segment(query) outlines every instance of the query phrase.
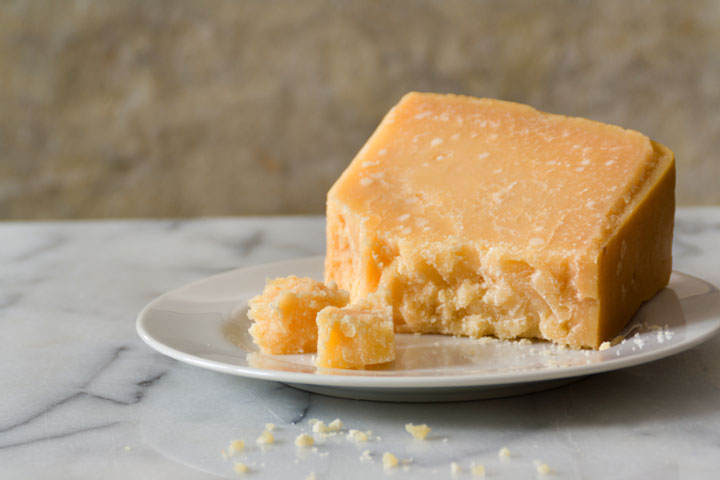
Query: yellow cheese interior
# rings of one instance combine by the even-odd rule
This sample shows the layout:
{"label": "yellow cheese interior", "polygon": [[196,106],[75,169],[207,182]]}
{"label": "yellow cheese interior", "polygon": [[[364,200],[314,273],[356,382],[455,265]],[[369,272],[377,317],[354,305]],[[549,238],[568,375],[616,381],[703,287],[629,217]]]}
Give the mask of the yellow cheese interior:
{"label": "yellow cheese interior", "polygon": [[358,369],[366,366],[389,362],[395,359],[395,346],[392,311],[389,306],[378,306],[364,302],[342,308],[328,307],[319,312],[317,316],[318,334],[318,353],[316,361],[317,366],[331,368]]}
{"label": "yellow cheese interior", "polygon": [[671,265],[670,251],[674,210],[674,161],[672,152],[637,132],[589,120],[543,113],[522,104],[460,96],[410,93],[393,108],[328,194],[326,278],[349,290],[353,302],[382,287],[387,291],[398,331],[545,338],[570,345],[594,347],[623,328],[639,305],[668,283]]}
{"label": "yellow cheese interior", "polygon": [[248,316],[253,322],[249,330],[255,342],[264,354],[290,354],[315,352],[318,338],[316,319],[317,312],[328,306],[345,306],[349,299],[348,293],[331,284],[327,286],[322,283],[307,277],[288,276],[269,280],[262,294],[250,299]]}

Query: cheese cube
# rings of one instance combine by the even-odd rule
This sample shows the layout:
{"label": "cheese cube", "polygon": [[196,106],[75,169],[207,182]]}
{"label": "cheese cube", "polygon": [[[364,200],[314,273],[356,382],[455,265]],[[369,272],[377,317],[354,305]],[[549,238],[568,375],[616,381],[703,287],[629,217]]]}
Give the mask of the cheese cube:
{"label": "cheese cube", "polygon": [[364,301],[344,308],[326,307],[317,314],[318,342],[316,365],[329,368],[360,369],[366,366],[388,362],[395,359],[395,342],[391,307],[387,305],[374,304],[368,301]]}
{"label": "cheese cube", "polygon": [[342,307],[348,303],[348,292],[338,289],[333,283],[326,285],[306,277],[287,276],[268,281],[263,293],[250,300],[248,317],[254,321],[249,331],[255,342],[264,354],[289,354],[315,352],[317,343],[317,327],[315,319],[318,312],[328,306]]}
{"label": "cheese cube", "polygon": [[354,302],[381,288],[392,306],[396,331],[510,338],[541,338],[576,347],[596,347],[618,334],[643,302],[669,283],[674,212],[675,158],[669,149],[634,131],[584,119],[543,113],[528,106],[509,102],[452,95],[409,93],[394,107],[328,193],[325,279],[349,291]]}

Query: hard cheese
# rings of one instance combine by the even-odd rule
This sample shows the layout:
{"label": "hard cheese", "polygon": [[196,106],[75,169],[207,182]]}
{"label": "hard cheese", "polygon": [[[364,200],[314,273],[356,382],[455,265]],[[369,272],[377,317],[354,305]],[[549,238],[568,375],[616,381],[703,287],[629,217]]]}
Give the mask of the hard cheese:
{"label": "hard cheese", "polygon": [[597,347],[620,332],[640,305],[668,283],[671,267],[675,171],[672,151],[637,132],[593,121],[543,113],[528,106],[508,102],[451,95],[409,93],[387,114],[373,135],[328,193],[325,279],[349,291],[354,302],[380,289],[392,306],[396,331],[480,336],[493,335],[503,338],[538,337],[577,347]]}
{"label": "hard cheese", "polygon": [[359,369],[369,366],[389,362],[395,359],[395,344],[392,311],[389,305],[381,305],[365,300],[343,308],[333,307],[326,307],[317,314],[318,340],[316,366],[332,368]]}
{"label": "hard cheese", "polygon": [[254,341],[264,354],[288,354],[316,352],[318,333],[316,321],[317,312],[328,306],[341,307],[347,305],[349,297],[347,292],[340,290],[333,284],[326,285],[307,277],[288,276],[274,279],[268,279],[264,291],[250,300],[248,316],[253,322],[249,330]]}

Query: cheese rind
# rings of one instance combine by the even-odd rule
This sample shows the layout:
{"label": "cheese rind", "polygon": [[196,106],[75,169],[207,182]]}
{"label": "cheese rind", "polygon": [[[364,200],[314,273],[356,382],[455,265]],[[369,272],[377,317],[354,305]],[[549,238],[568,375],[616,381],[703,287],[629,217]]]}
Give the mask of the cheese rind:
{"label": "cheese rind", "polygon": [[328,193],[325,278],[348,290],[354,302],[382,289],[385,301],[392,305],[396,331],[480,336],[493,335],[503,338],[538,337],[577,347],[595,347],[619,333],[639,306],[667,284],[670,276],[675,174],[673,153],[640,133],[584,119],[547,114],[516,103],[459,96],[411,93],[389,112],[380,126]]}
{"label": "cheese rind", "polygon": [[255,342],[264,354],[290,354],[315,352],[317,343],[317,327],[315,319],[318,312],[328,306],[343,306],[348,303],[349,293],[339,289],[333,284],[325,285],[310,278],[304,277],[288,276],[268,281],[262,294],[250,299],[248,317],[254,321],[249,331]]}
{"label": "cheese rind", "polygon": [[379,305],[368,302],[361,302],[343,308],[327,307],[317,314],[318,342],[316,365],[320,367],[352,369],[389,362],[395,359],[395,345],[392,312],[390,305]]}

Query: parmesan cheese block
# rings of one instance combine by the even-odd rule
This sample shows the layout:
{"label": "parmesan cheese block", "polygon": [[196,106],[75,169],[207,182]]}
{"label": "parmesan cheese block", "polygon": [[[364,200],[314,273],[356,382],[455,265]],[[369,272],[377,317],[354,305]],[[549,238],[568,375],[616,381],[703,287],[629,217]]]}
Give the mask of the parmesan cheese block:
{"label": "parmesan cheese block", "polygon": [[481,336],[541,338],[576,347],[596,347],[618,334],[641,304],[668,283],[671,270],[675,172],[673,152],[640,133],[589,120],[544,113],[518,103],[451,95],[409,93],[388,113],[370,139],[328,193],[325,279],[349,291],[353,302],[381,289],[392,306],[396,331]]}
{"label": "parmesan cheese block", "polygon": [[318,339],[316,365],[320,367],[351,369],[360,369],[366,366],[389,362],[395,359],[395,344],[392,311],[388,305],[382,306],[369,299],[343,308],[327,307],[319,312],[316,319],[318,328]]}
{"label": "parmesan cheese block", "polygon": [[349,293],[339,289],[333,284],[326,285],[307,277],[288,276],[269,280],[262,294],[252,298],[249,302],[248,317],[254,321],[249,330],[255,342],[264,354],[290,354],[316,352],[317,338],[316,314],[326,306],[343,306],[348,303]]}

